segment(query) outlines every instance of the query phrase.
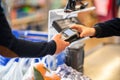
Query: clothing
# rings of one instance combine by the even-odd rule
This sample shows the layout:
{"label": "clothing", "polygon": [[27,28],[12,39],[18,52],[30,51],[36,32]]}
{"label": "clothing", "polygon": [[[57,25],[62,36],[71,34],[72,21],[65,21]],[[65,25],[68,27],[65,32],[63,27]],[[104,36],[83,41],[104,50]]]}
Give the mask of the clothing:
{"label": "clothing", "polygon": [[16,38],[12,33],[9,25],[3,12],[3,10],[0,4],[0,45],[3,46],[4,46],[16,53],[18,56],[23,57],[39,57],[44,56],[48,54],[52,55],[53,54],[55,53],[56,49],[56,45],[55,41],[51,40],[50,42],[32,42],[19,39]]}
{"label": "clothing", "polygon": [[96,31],[96,33],[94,37],[100,38],[104,37],[115,36],[120,36],[120,18],[114,18],[114,19],[107,21],[103,23],[99,23],[94,26],[94,27]]}
{"label": "clothing", "polygon": [[[116,3],[116,0],[94,0],[94,3],[96,8],[96,12],[98,16],[99,21],[102,22],[109,20],[116,17],[118,12],[116,11],[118,11],[118,7]],[[102,6],[104,7],[101,7]]]}

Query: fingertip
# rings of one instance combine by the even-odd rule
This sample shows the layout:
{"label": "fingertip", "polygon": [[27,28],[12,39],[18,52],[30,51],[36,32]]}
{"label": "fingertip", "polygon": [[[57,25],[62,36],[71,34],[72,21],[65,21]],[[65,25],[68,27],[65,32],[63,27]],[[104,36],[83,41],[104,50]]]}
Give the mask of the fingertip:
{"label": "fingertip", "polygon": [[75,28],[75,25],[71,25],[73,26],[70,26],[70,28]]}
{"label": "fingertip", "polygon": [[70,24],[70,26],[69,24],[70,28],[75,26],[75,24]]}
{"label": "fingertip", "polygon": [[71,42],[66,42],[67,47],[70,43]]}
{"label": "fingertip", "polygon": [[59,33],[60,36],[63,36],[61,35],[63,34]]}
{"label": "fingertip", "polygon": [[57,37],[61,37],[61,34],[59,33],[55,35],[59,36]]}
{"label": "fingertip", "polygon": [[81,39],[83,36],[82,32],[80,35]]}
{"label": "fingertip", "polygon": [[60,35],[60,33],[57,33],[57,35]]}

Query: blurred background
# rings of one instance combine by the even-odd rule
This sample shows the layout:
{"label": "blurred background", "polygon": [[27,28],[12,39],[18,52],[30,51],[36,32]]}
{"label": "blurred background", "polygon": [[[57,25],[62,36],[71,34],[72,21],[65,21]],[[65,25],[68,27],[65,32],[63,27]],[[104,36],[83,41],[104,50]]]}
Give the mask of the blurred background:
{"label": "blurred background", "polygon": [[[56,9],[60,9],[65,7],[67,3],[67,0],[3,0],[4,5],[6,10],[6,15],[11,25],[11,28],[14,30],[28,30],[44,32],[48,33],[48,14],[49,10]],[[88,8],[89,7],[95,6],[96,8],[96,10],[85,13],[82,13],[78,14],[78,17],[80,21],[81,22],[87,26],[89,27],[93,27],[93,25],[99,22],[103,22],[107,20],[109,20],[113,18],[118,17],[120,16],[119,14],[119,10],[120,0],[82,0],[89,2]],[[86,45],[85,50],[89,50],[93,47],[101,43],[120,43],[120,41],[119,37],[109,37],[111,38],[95,39],[93,38],[85,42],[87,43]],[[91,41],[94,41],[94,44],[91,45]]]}
{"label": "blurred background", "polygon": [[[28,40],[35,41],[40,41],[42,40],[47,41],[48,39],[48,18],[49,10],[58,9],[63,9],[66,5],[68,0],[2,0],[5,11],[6,16],[13,31],[13,33],[16,37],[21,38]],[[95,80],[120,80],[120,37],[112,36],[113,37],[101,38],[100,39],[92,38],[88,39],[84,41],[85,43],[84,52],[85,50],[85,56],[87,56],[85,59],[85,74],[89,76]],[[91,7],[95,6],[96,8],[94,11],[78,13],[78,18],[80,21],[80,22],[89,27],[93,27],[96,23],[101,22],[103,22],[109,20],[113,18],[120,17],[120,0],[83,0],[83,2],[86,1],[90,4],[86,7]],[[14,56],[9,53],[14,53],[10,51],[6,51],[6,49],[0,47],[1,49],[1,51],[0,52],[4,54],[3,55],[12,57]],[[110,72],[111,70],[111,74]]]}

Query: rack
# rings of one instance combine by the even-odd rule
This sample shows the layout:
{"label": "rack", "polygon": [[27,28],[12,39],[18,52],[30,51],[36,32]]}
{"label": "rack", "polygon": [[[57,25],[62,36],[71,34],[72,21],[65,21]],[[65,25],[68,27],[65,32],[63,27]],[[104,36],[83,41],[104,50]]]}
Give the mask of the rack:
{"label": "rack", "polygon": [[27,24],[32,22],[36,22],[46,20],[43,18],[45,17],[41,15],[43,14],[32,14],[34,15],[23,17],[24,18],[14,19],[13,18],[12,23],[13,27],[14,25]]}
{"label": "rack", "polygon": [[[13,29],[24,30],[22,29],[26,30],[27,28],[27,27],[31,26],[35,27],[31,24],[35,24],[38,25],[38,26],[43,28],[47,26],[45,25],[47,22],[47,7],[46,0],[23,0],[15,1],[17,0],[13,0],[9,3],[12,3],[10,4],[11,8],[10,14],[11,24]],[[24,24],[24,29],[23,27]]]}

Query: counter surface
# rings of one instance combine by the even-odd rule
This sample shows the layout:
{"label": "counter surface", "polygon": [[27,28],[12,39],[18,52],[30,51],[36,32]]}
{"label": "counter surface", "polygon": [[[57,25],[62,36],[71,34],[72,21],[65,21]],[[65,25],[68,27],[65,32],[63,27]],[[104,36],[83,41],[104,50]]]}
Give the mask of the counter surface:
{"label": "counter surface", "polygon": [[107,45],[97,50],[93,53],[87,56],[86,57],[84,63],[84,74],[88,76],[93,80],[120,80],[120,45]]}

